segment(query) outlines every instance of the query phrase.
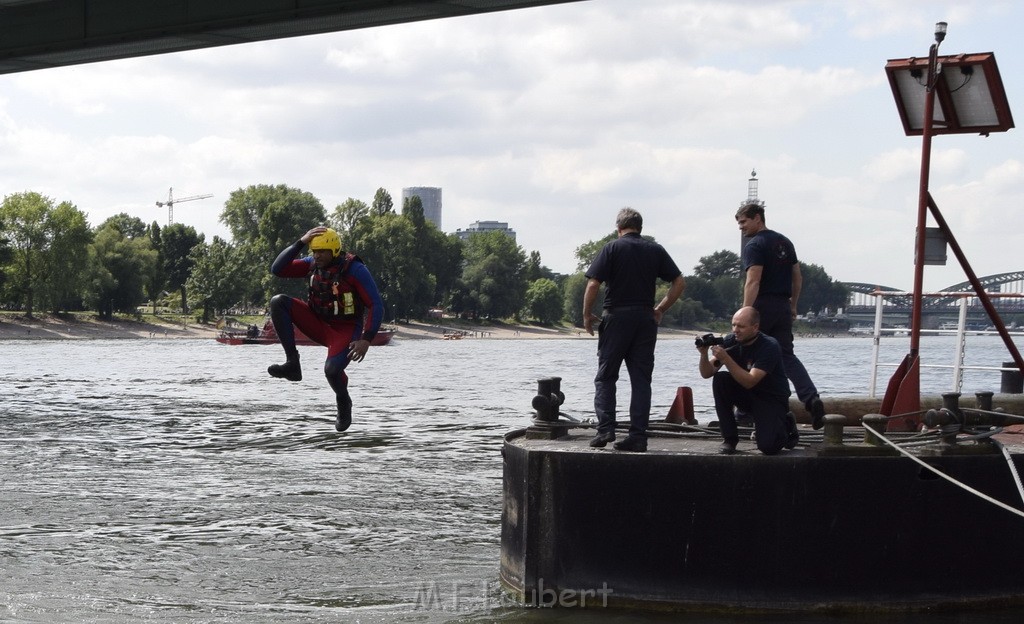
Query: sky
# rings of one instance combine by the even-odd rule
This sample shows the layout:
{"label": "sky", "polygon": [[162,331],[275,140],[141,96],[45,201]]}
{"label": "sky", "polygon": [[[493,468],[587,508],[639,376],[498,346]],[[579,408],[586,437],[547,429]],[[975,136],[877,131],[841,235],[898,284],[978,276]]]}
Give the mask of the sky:
{"label": "sky", "polygon": [[[562,274],[576,271],[575,248],[611,233],[618,209],[629,205],[644,214],[645,232],[664,245],[686,275],[706,256],[723,249],[740,251],[734,213],[747,196],[748,180],[755,169],[769,227],[790,236],[802,261],[822,266],[834,279],[911,289],[922,148],[920,137],[906,137],[884,70],[886,60],[927,56],[936,21],[950,24],[939,54],[994,52],[1015,120],[1024,99],[1024,3],[994,0],[773,1],[587,0],[573,3],[4,75],[0,75],[0,195],[34,191],[83,210],[94,227],[118,212],[166,225],[169,188],[177,198],[208,194],[213,197],[175,204],[173,219],[211,237],[231,238],[219,216],[231,192],[254,185],[284,185],[314,194],[329,212],[350,197],[370,203],[378,187],[387,189],[400,207],[402,187],[430,186],[443,188],[442,231],[451,232],[483,220],[508,222],[524,252],[539,251],[544,265]],[[1017,213],[1024,195],[1024,135],[1018,127],[1002,134],[936,136],[931,150],[930,191],[978,276],[1024,269],[1024,217]],[[966,279],[952,252],[945,267],[925,267],[924,289],[934,291]]]}

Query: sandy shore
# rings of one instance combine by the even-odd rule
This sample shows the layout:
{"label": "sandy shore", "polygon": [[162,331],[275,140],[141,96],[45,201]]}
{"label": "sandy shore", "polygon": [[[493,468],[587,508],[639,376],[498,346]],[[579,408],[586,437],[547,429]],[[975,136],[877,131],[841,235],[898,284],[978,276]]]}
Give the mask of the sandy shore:
{"label": "sandy shore", "polygon": [[57,340],[167,338],[199,338],[216,336],[218,330],[212,325],[191,324],[186,326],[170,322],[121,320],[103,321],[93,317],[37,315],[30,319],[23,316],[0,315],[0,340]]}
{"label": "sandy shore", "polygon": [[[156,319],[139,321],[129,320],[100,321],[94,317],[82,317],[37,315],[30,320],[22,315],[2,315],[0,319],[0,340],[67,340],[90,339],[154,339],[215,338],[219,330],[213,325],[190,324],[186,326]],[[537,339],[566,338],[586,340],[595,340],[581,329],[536,327],[528,325],[471,325],[464,323],[431,324],[416,322],[408,322],[397,325],[396,339],[453,339],[454,334],[465,340],[498,339]],[[661,328],[660,338],[691,338],[702,330],[678,330]]]}

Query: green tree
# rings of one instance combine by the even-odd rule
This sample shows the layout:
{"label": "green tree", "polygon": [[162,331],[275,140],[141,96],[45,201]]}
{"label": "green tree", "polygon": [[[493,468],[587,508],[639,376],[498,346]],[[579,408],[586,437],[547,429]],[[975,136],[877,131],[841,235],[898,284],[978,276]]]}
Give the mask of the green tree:
{"label": "green tree", "polygon": [[[268,268],[280,251],[292,244],[311,228],[327,222],[326,213],[320,201],[310,193],[282,185],[273,186],[258,185],[234,191],[226,203],[220,219],[230,228],[234,243],[245,246],[255,254],[254,261],[262,274],[264,296],[268,299],[281,285],[269,272]],[[285,286],[284,292],[295,294],[297,286]]]}
{"label": "green tree", "polygon": [[435,278],[435,292],[431,305],[443,305],[451,301],[451,295],[459,282],[461,276],[464,253],[464,242],[453,234],[446,234],[431,225],[428,231],[431,252],[427,259]]}
{"label": "green tree", "polygon": [[371,214],[377,216],[381,216],[393,212],[393,203],[392,196],[382,187],[377,189],[371,205]]}
{"label": "green tree", "polygon": [[686,288],[683,298],[692,300],[698,303],[712,315],[717,318],[730,318],[734,311],[731,302],[723,299],[720,289],[716,288],[712,280],[696,276],[686,277]]}
{"label": "green tree", "polygon": [[583,244],[576,248],[575,255],[577,262],[576,271],[585,272],[590,266],[600,250],[609,242],[616,239],[618,235],[617,231],[614,231],[598,241],[591,241]]}
{"label": "green tree", "polygon": [[143,237],[147,235],[147,227],[143,221],[138,217],[133,216],[126,213],[120,213],[110,217],[104,221],[103,226],[117,228],[125,238],[132,239]]}
{"label": "green tree", "polygon": [[741,270],[741,261],[739,255],[734,252],[727,250],[721,250],[709,255],[701,257],[698,263],[694,268],[694,275],[705,279],[712,280],[723,276],[735,278],[739,279]]}
{"label": "green tree", "polygon": [[49,249],[45,255],[44,267],[40,274],[40,278],[45,286],[43,300],[52,312],[82,308],[84,292],[83,285],[89,266],[82,260],[88,258],[88,249],[94,237],[85,214],[69,202],[62,202],[48,214],[45,227],[49,241]]}
{"label": "green tree", "polygon": [[540,251],[531,251],[527,260],[524,275],[528,282],[533,282],[542,278],[546,278],[559,283],[559,276],[555,274],[552,270],[542,264]]}
{"label": "green tree", "polygon": [[743,300],[743,283],[737,278],[725,275],[722,275],[712,280],[712,286],[717,291],[719,299],[723,308],[723,314],[719,315],[725,318],[731,318],[734,312],[742,306]]}
{"label": "green tree", "polygon": [[463,255],[463,243],[457,236],[444,234],[431,222],[425,219],[421,198],[415,195],[404,200],[402,216],[410,221],[413,226],[415,238],[414,253],[421,263],[425,272],[423,287],[416,289],[417,295],[413,303],[413,309],[420,313],[425,312],[427,308],[437,305],[444,305],[458,281]]}
{"label": "green tree", "polygon": [[200,243],[194,246],[189,253],[193,268],[187,282],[191,306],[202,308],[202,322],[208,322],[222,311],[242,303],[246,303],[251,294],[251,287],[252,247],[231,244],[216,236],[210,244]]}
{"label": "green tree", "polygon": [[358,222],[368,217],[370,209],[366,202],[349,197],[343,203],[336,206],[328,220],[331,226],[337,231],[346,235],[350,234]]}
{"label": "green tree", "polygon": [[803,315],[808,311],[821,312],[827,308],[833,311],[846,306],[850,293],[849,288],[840,282],[833,280],[821,265],[801,263],[802,288],[798,303],[798,312]]}
{"label": "green tree", "polygon": [[41,274],[44,270],[45,256],[48,242],[46,236],[44,223],[46,216],[53,206],[53,201],[35,192],[26,192],[6,196],[0,207],[0,220],[6,228],[4,234],[11,242],[13,257],[10,267],[11,289],[14,296],[29,318],[33,316],[36,291],[41,283]]}
{"label": "green tree", "polygon": [[352,247],[348,250],[356,254],[365,262],[381,293],[387,308],[396,315],[419,316],[424,310],[419,310],[422,290],[434,286],[428,279],[423,264],[417,253],[417,242],[415,229],[408,219],[392,212],[379,215],[374,215],[359,224],[354,231]]}
{"label": "green tree", "polygon": [[[583,272],[578,272],[566,278],[563,288],[563,317],[567,319],[575,326],[582,326],[583,322],[582,309],[586,285],[588,280]],[[595,313],[600,310],[604,300],[604,293],[602,288],[595,303]]]}
{"label": "green tree", "polygon": [[460,288],[461,292],[459,299],[463,311],[473,311],[476,315],[500,319],[514,316],[520,311],[527,286],[523,276],[526,261],[524,252],[511,237],[500,231],[473,234],[466,242],[464,271]]}
{"label": "green tree", "polygon": [[557,323],[563,316],[563,296],[561,290],[554,281],[546,278],[541,278],[530,283],[526,293],[525,311],[528,316],[546,324]]}
{"label": "green tree", "polygon": [[694,268],[694,275],[687,278],[687,289],[684,296],[697,302],[708,312],[716,318],[731,318],[732,314],[742,305],[742,293],[743,283],[740,270],[740,257],[734,251],[721,250],[702,257]]}
{"label": "green tree", "polygon": [[229,228],[235,243],[252,242],[263,244],[276,255],[278,251],[293,243],[312,227],[326,223],[326,213],[320,201],[310,193],[282,185],[254,185],[231,193],[219,219]]}
{"label": "green tree", "polygon": [[672,306],[662,321],[664,325],[682,328],[693,328],[712,320],[712,315],[699,303],[693,299],[681,298]]}
{"label": "green tree", "polygon": [[265,309],[269,303],[268,292],[271,286],[276,285],[283,281],[292,282],[293,289],[286,291],[294,296],[305,297],[307,293],[308,282],[301,280],[282,280],[273,276],[269,270],[269,263],[265,262],[265,258],[254,243],[240,243],[235,246],[236,255],[234,259],[238,265],[233,274],[239,285],[242,295],[238,297],[237,303],[249,307]]}
{"label": "green tree", "polygon": [[152,247],[157,251],[158,257],[156,266],[151,279],[145,286],[145,293],[152,305],[152,313],[156,313],[157,302],[162,296],[167,280],[164,255],[163,253],[162,230],[157,221],[153,221],[147,228],[147,234],[150,240]]}
{"label": "green tree", "polygon": [[417,229],[421,229],[425,222],[424,212],[421,198],[417,195],[404,199],[403,204],[402,215],[408,218]]}
{"label": "green tree", "polygon": [[187,281],[192,272],[194,260],[191,254],[192,249],[205,242],[205,236],[196,232],[194,227],[176,223],[165,227],[161,234],[162,268],[165,275],[167,288],[179,291],[182,304],[182,313],[188,313]]}
{"label": "green tree", "polygon": [[90,248],[89,289],[86,295],[86,302],[99,313],[100,318],[111,319],[114,312],[135,312],[138,306],[145,301],[144,287],[156,269],[159,254],[153,249],[149,238],[143,235],[133,238],[125,235],[123,229],[126,221],[119,215],[106,220],[96,231],[94,241]]}
{"label": "green tree", "polygon": [[6,229],[3,222],[0,220],[0,302],[6,302],[7,298],[5,294],[7,289],[8,272],[9,266],[14,256],[14,251],[11,246],[10,241],[4,233]]}
{"label": "green tree", "polygon": [[36,192],[24,192],[6,196],[0,206],[0,223],[4,227],[0,235],[8,241],[9,258],[5,270],[8,280],[6,287],[7,298],[24,309],[31,318],[38,304],[52,308],[61,308],[76,299],[79,291],[75,280],[81,275],[85,247],[90,239],[84,215],[68,202],[55,207],[53,200]]}

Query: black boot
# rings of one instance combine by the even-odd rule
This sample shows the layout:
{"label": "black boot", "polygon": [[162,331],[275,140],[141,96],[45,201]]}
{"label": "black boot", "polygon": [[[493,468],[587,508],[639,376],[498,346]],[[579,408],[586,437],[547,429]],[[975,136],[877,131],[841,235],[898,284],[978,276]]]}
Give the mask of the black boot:
{"label": "black boot", "polygon": [[643,453],[647,451],[647,439],[644,437],[633,435],[629,435],[623,440],[613,444],[614,449],[622,451]]}
{"label": "black boot", "polygon": [[825,409],[823,403],[818,395],[816,395],[810,399],[809,399],[805,407],[812,417],[812,427],[815,431],[821,429],[824,425]]}
{"label": "black boot", "polygon": [[352,401],[346,389],[343,394],[337,395],[337,406],[338,410],[335,428],[338,432],[342,432],[348,429],[352,421]]}
{"label": "black boot", "polygon": [[787,441],[784,445],[786,449],[792,449],[796,447],[799,442],[799,433],[797,427],[795,416],[792,412],[788,412],[785,417],[786,427],[788,437]]}
{"label": "black boot", "polygon": [[285,364],[276,364],[268,366],[268,373],[273,377],[280,378],[284,378],[290,381],[301,381],[302,375],[298,352],[288,355]]}

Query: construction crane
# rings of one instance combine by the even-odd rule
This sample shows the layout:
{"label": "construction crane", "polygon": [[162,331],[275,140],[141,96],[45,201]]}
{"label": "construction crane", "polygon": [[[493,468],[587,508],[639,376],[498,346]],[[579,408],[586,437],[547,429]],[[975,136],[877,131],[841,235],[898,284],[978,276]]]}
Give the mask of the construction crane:
{"label": "construction crane", "polygon": [[165,205],[168,207],[168,225],[173,224],[173,207],[175,203],[203,199],[212,197],[212,194],[204,194],[185,197],[175,199],[173,196],[173,187],[169,189],[167,202],[156,201],[156,206],[161,207]]}

